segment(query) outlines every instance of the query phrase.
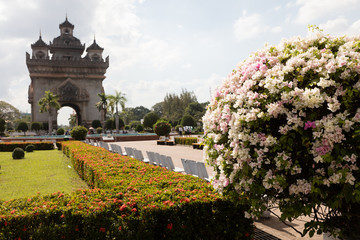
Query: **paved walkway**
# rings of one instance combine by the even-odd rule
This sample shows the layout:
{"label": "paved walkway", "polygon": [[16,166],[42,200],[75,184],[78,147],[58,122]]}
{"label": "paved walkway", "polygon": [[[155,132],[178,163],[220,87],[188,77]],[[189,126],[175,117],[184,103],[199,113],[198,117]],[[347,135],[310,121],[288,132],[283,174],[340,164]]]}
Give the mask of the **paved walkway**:
{"label": "paved walkway", "polygon": [[[174,146],[162,145],[157,145],[156,140],[150,140],[146,141],[140,141],[118,142],[114,143],[121,146],[124,151],[124,147],[132,147],[142,151],[144,156],[147,158],[146,151],[156,152],[163,155],[171,156],[175,166],[178,167],[183,168],[181,161],[181,158],[193,160],[203,162],[203,151],[198,149],[193,149],[192,146],[186,146],[178,144]],[[294,231],[293,229],[279,221],[276,217],[271,215],[269,219],[262,219],[255,222],[255,226],[260,229],[270,234],[283,240],[293,240],[302,239],[321,240],[323,239],[322,235],[315,235],[311,238],[307,236],[308,237],[301,238],[299,234]],[[306,219],[299,219],[288,224],[291,225],[300,231],[302,231],[302,227],[306,221]],[[206,166],[209,176],[214,176],[214,172],[212,167]]]}

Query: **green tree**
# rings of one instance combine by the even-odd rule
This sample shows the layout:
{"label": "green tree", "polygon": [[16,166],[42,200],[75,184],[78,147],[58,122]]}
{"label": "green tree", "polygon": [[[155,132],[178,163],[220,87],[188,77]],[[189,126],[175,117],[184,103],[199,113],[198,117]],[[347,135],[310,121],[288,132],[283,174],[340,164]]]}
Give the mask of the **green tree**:
{"label": "green tree", "polygon": [[0,118],[4,119],[6,121],[12,121],[12,122],[17,119],[20,118],[20,111],[16,108],[10,104],[4,101],[0,101]]}
{"label": "green tree", "polygon": [[163,112],[163,102],[159,102],[152,106],[151,111],[158,115],[161,119],[162,118]]}
{"label": "green tree", "polygon": [[24,136],[25,134],[28,129],[28,124],[25,122],[20,122],[17,127],[16,129],[19,131],[23,131],[24,132]]}
{"label": "green tree", "polygon": [[197,124],[195,118],[191,117],[193,116],[188,115],[184,115],[182,119],[181,120],[181,125],[184,126],[190,126],[195,127]]}
{"label": "green tree", "polygon": [[0,118],[0,135],[4,135],[6,123],[4,119]]}
{"label": "green tree", "polygon": [[185,113],[185,109],[187,108],[189,104],[193,102],[197,102],[196,96],[193,92],[189,92],[185,89],[183,89],[181,94],[179,95],[173,94],[169,94],[167,93],[164,99],[162,106],[162,118],[164,118],[172,121],[173,122],[179,121]]}
{"label": "green tree", "polygon": [[32,122],[31,125],[31,130],[36,131],[34,132],[38,132],[41,128],[41,123],[37,122]]}
{"label": "green tree", "polygon": [[143,126],[146,128],[151,128],[152,130],[153,125],[156,123],[159,118],[159,117],[156,113],[152,112],[147,113],[144,117]]}
{"label": "green tree", "polygon": [[192,102],[186,107],[185,111],[185,115],[189,115],[194,117],[194,119],[198,122],[200,122],[206,111],[206,107],[209,103],[210,102],[200,103],[196,102]]}
{"label": "green tree", "polygon": [[100,101],[96,103],[96,108],[97,106],[98,111],[103,112],[103,129],[105,129],[106,118],[108,103],[108,99],[107,95],[104,94],[106,93],[99,93],[98,96],[100,97]]}
{"label": "green tree", "polygon": [[49,133],[51,133],[52,129],[52,118],[53,110],[54,108],[56,112],[59,108],[60,110],[60,105],[58,101],[58,96],[54,94],[50,91],[45,91],[45,93],[43,97],[38,101],[38,103],[40,107],[40,112],[42,113],[47,112],[48,114],[48,119]]}
{"label": "green tree", "polygon": [[92,124],[91,126],[95,129],[99,128],[97,127],[102,127],[100,120],[94,120],[93,119]]}
{"label": "green tree", "polygon": [[109,95],[108,97],[110,101],[109,105],[114,106],[115,106],[115,119],[116,129],[116,133],[119,133],[119,116],[118,105],[120,105],[122,109],[123,112],[125,108],[125,103],[127,100],[124,93],[123,93],[116,91],[115,90],[115,95]]}

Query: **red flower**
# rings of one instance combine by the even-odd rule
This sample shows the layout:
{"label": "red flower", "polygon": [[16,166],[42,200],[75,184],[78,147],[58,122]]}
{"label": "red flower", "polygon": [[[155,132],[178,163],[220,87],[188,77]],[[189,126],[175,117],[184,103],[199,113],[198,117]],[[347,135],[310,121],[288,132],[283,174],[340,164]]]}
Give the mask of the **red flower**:
{"label": "red flower", "polygon": [[122,230],[122,226],[120,226],[118,228],[120,232]]}
{"label": "red flower", "polygon": [[75,230],[75,231],[79,231],[78,226],[79,225],[76,225]]}
{"label": "red flower", "polygon": [[135,212],[138,210],[135,208],[134,208],[130,211]]}
{"label": "red flower", "polygon": [[249,233],[245,233],[245,237],[249,237],[251,235]]}
{"label": "red flower", "polygon": [[174,224],[170,223],[168,224],[167,225],[167,229],[172,230],[173,226],[173,225]]}
{"label": "red flower", "polygon": [[101,228],[100,227],[99,232],[106,232],[106,228]]}
{"label": "red flower", "polygon": [[120,207],[120,211],[124,211],[126,207],[126,205],[124,204]]}
{"label": "red flower", "polygon": [[23,231],[27,231],[26,225],[25,227],[24,225]]}

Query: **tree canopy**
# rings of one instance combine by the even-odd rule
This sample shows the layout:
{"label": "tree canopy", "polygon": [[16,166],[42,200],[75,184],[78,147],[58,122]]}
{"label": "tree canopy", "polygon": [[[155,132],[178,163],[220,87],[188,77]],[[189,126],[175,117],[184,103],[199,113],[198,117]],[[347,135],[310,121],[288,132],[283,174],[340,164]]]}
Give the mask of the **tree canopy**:
{"label": "tree canopy", "polygon": [[21,115],[19,110],[10,104],[4,101],[0,101],[0,118],[4,119],[6,121],[13,121],[16,119],[20,118],[20,114]]}

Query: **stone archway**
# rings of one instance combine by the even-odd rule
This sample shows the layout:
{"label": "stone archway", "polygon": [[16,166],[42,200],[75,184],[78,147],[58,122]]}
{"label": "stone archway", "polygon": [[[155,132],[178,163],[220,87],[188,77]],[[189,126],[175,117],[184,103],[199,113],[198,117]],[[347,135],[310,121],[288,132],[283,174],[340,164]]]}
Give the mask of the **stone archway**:
{"label": "stone archway", "polygon": [[[43,97],[45,91],[50,91],[59,96],[59,102],[61,106],[70,106],[77,112],[78,120],[78,124],[88,127],[93,120],[98,120],[103,121],[103,114],[97,110],[95,105],[99,100],[98,93],[104,93],[102,82],[105,78],[106,71],[109,66],[109,58],[102,59],[103,49],[95,41],[86,50],[87,53],[83,58],[82,55],[85,49],[85,44],[82,44],[80,40],[73,36],[74,25],[69,22],[66,17],[66,21],[59,25],[60,31],[60,36],[56,37],[50,44],[46,44],[40,36],[38,41],[31,45],[32,51],[32,56],[26,52],[26,62],[30,75],[31,81],[28,93],[28,101],[31,105],[32,122],[48,122],[48,113],[40,113],[38,103],[39,99]],[[52,124],[56,129],[57,123],[57,114],[53,114]]]}

